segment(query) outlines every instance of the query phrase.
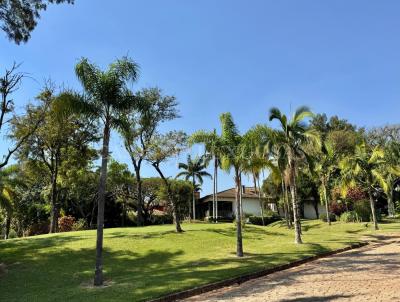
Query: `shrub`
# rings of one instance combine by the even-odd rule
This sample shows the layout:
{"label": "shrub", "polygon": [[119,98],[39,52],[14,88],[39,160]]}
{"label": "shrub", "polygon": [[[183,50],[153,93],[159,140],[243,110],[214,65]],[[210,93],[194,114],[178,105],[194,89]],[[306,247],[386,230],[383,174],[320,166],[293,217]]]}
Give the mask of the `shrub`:
{"label": "shrub", "polygon": [[[264,216],[264,224],[267,225],[277,221],[281,220],[281,218],[278,214],[274,213],[273,215]],[[262,216],[250,216],[249,218],[249,222],[252,224],[257,225],[263,225],[263,221]]]}
{"label": "shrub", "polygon": [[[337,216],[333,213],[329,213],[329,217],[331,222],[337,221]],[[321,215],[320,213],[320,220],[325,221],[323,222],[327,222],[327,217],[326,213],[322,213]]]}
{"label": "shrub", "polygon": [[[367,222],[372,221],[372,216],[370,204],[369,200],[364,199],[356,202],[355,201],[353,207],[354,211],[358,214],[359,219],[363,222]],[[381,221],[381,213],[377,208],[376,213],[376,215],[377,221]]]}
{"label": "shrub", "polygon": [[9,239],[16,238],[18,237],[17,233],[14,229],[10,229],[9,235],[8,237]]}
{"label": "shrub", "polygon": [[329,212],[335,214],[333,215],[339,216],[346,211],[346,207],[344,203],[345,202],[340,202],[334,201],[330,203]]}
{"label": "shrub", "polygon": [[151,218],[151,224],[154,225],[171,224],[173,223],[173,219],[172,215],[168,214],[164,214],[160,215],[153,215]]}
{"label": "shrub", "polygon": [[352,222],[360,222],[361,220],[359,218],[358,214],[354,211],[349,211],[341,214],[340,219],[341,222],[349,223]]}
{"label": "shrub", "polygon": [[36,235],[45,234],[49,233],[49,222],[47,221],[41,221],[43,222],[36,223],[31,225],[27,231],[26,234],[27,236],[31,236]]}
{"label": "shrub", "polygon": [[77,231],[86,230],[87,228],[87,224],[86,220],[81,218],[82,219],[79,219],[73,223],[71,230],[73,231]]}
{"label": "shrub", "polygon": [[63,216],[58,219],[59,229],[60,232],[67,232],[72,231],[73,226],[75,222],[75,218],[71,216]]}

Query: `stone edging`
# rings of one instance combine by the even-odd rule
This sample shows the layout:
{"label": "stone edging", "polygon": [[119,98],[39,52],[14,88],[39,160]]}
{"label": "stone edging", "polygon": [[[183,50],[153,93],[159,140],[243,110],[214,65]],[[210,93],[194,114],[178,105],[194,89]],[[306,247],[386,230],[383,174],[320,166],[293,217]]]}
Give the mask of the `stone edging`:
{"label": "stone edging", "polygon": [[172,302],[181,299],[187,298],[218,289],[236,284],[240,284],[247,281],[261,277],[280,271],[295,267],[322,258],[350,250],[358,248],[365,246],[369,244],[368,242],[360,242],[343,248],[331,251],[326,252],[313,256],[308,257],[285,264],[262,270],[246,274],[228,279],[196,287],[186,290],[173,293],[165,296],[150,300],[147,302]]}

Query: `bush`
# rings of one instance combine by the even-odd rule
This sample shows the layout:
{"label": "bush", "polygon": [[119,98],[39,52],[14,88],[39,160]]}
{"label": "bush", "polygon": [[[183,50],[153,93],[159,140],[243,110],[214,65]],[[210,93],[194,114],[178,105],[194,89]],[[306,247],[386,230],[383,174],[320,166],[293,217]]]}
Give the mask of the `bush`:
{"label": "bush", "polygon": [[9,239],[16,238],[18,237],[17,233],[14,229],[10,229],[9,235],[8,237]]}
{"label": "bush", "polygon": [[72,231],[77,231],[86,230],[87,228],[87,224],[86,220],[81,218],[82,219],[79,219],[73,223],[72,227]]}
{"label": "bush", "polygon": [[151,218],[151,224],[154,225],[171,224],[173,223],[173,219],[172,215],[168,214],[165,214],[161,215],[153,215]]}
{"label": "bush", "polygon": [[[370,204],[369,200],[364,200],[358,201],[354,203],[353,207],[354,211],[358,214],[360,221],[365,222],[373,221],[372,220],[372,216]],[[381,221],[381,215],[380,211],[377,210],[376,212],[377,220],[380,221]]]}
{"label": "bush", "polygon": [[[329,217],[331,222],[337,221],[337,216],[333,213],[329,213]],[[323,222],[327,222],[327,217],[326,213],[323,213],[318,216],[320,216],[320,220],[325,221]]]}
{"label": "bush", "polygon": [[26,234],[27,236],[31,236],[36,235],[45,234],[49,233],[49,222],[47,221],[41,221],[43,222],[36,223],[31,225],[27,231]]}
{"label": "bush", "polygon": [[67,232],[72,231],[73,226],[75,222],[75,218],[71,216],[63,216],[58,219],[59,229],[60,232]]}
{"label": "bush", "polygon": [[335,214],[333,215],[339,216],[346,211],[346,207],[344,202],[340,202],[340,203],[336,201],[332,201],[334,202],[331,202],[329,208],[329,212]]}
{"label": "bush", "polygon": [[349,212],[344,212],[340,217],[340,221],[343,222],[347,223],[354,222],[361,222],[361,221],[358,215],[355,211],[347,211]]}
{"label": "bush", "polygon": [[[267,225],[277,221],[281,220],[281,218],[278,214],[274,213],[273,214],[273,215],[264,216],[264,224]],[[249,222],[254,225],[263,225],[263,221],[262,216],[250,216],[249,218]]]}

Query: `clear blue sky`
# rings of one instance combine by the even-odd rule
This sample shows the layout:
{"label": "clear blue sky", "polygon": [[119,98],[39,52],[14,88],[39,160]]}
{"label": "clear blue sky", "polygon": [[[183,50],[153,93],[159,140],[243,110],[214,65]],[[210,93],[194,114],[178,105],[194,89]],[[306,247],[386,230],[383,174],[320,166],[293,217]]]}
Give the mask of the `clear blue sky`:
{"label": "clear blue sky", "polygon": [[[16,98],[20,107],[37,94],[46,78],[73,88],[80,89],[74,74],[74,65],[80,57],[84,56],[104,67],[116,58],[128,54],[141,65],[141,77],[135,88],[158,86],[167,93],[175,95],[179,101],[182,118],[165,125],[164,129],[182,129],[190,133],[195,130],[219,128],[218,115],[229,110],[243,132],[256,123],[266,122],[268,109],[272,106],[278,106],[287,112],[300,105],[308,105],[316,112],[325,112],[329,115],[338,115],[361,126],[373,127],[399,121],[398,107],[400,95],[400,1],[370,1],[336,0],[326,1],[206,0],[199,1],[177,0],[108,1],[90,0],[77,0],[75,5],[52,6],[45,12],[27,44],[18,46],[8,41],[4,35],[0,36],[0,66],[2,71],[14,61],[23,63],[22,70],[30,73],[37,81],[26,80]],[[128,156],[115,135],[112,144],[113,157],[129,163]],[[234,184],[226,173],[221,179],[221,188],[228,188]],[[176,160],[164,166],[169,175],[176,174]],[[206,181],[202,194],[211,192],[212,181]],[[145,175],[155,174],[150,168],[145,168]]]}

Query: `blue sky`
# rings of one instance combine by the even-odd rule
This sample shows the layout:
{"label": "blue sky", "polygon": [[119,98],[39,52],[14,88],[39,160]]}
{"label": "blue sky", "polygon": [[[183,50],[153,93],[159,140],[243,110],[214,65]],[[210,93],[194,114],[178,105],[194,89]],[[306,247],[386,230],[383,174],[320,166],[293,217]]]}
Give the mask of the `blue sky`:
{"label": "blue sky", "polygon": [[[219,129],[218,114],[228,111],[232,113],[241,131],[245,131],[255,124],[266,122],[269,107],[276,106],[287,112],[300,105],[309,105],[314,112],[325,112],[329,115],[337,115],[361,126],[371,127],[399,122],[398,107],[400,92],[400,1],[365,1],[343,0],[320,1],[214,0],[151,0],[133,1],[77,0],[74,6],[65,5],[53,6],[45,12],[27,44],[18,46],[8,41],[4,35],[0,36],[0,66],[2,71],[14,61],[23,63],[21,70],[28,72],[36,81],[27,79],[15,98],[18,106],[22,106],[37,95],[45,79],[50,78],[58,84],[81,90],[74,74],[74,66],[79,58],[84,56],[104,67],[118,57],[128,54],[141,65],[141,76],[134,88],[158,86],[166,93],[175,95],[180,103],[181,119],[164,125],[163,130],[182,129],[190,133],[198,129]],[[117,159],[129,163],[129,158],[115,134],[112,143],[113,156]],[[234,185],[229,175],[222,174],[220,188],[228,188]],[[164,166],[169,175],[176,175],[177,159]],[[203,193],[211,192],[212,181],[205,181]],[[153,170],[146,166],[144,175],[154,175]],[[2,144],[0,151],[6,149],[6,144]],[[199,152],[197,147],[192,153]]]}

